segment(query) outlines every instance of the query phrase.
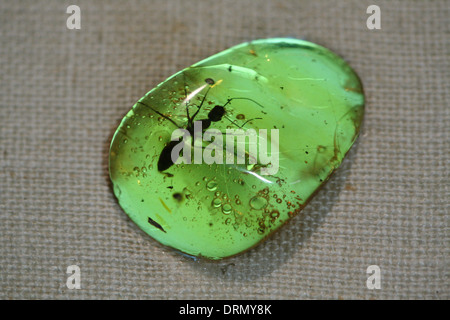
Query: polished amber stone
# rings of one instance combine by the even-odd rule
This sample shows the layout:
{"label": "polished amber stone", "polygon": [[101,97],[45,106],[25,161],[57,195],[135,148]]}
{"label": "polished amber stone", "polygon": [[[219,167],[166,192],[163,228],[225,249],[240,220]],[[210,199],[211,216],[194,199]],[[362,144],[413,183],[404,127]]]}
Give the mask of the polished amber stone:
{"label": "polished amber stone", "polygon": [[[344,60],[324,47],[305,41],[287,38],[274,38],[243,43],[205,59],[171,76],[141,98],[125,116],[113,137],[110,152],[110,175],[119,204],[135,223],[153,238],[188,255],[217,259],[236,255],[258,244],[298,213],[317,190],[340,164],[358,135],[364,111],[364,97],[360,79]],[[244,155],[244,163],[177,163],[168,157],[175,143],[170,142],[174,129],[192,129],[193,120],[200,121],[205,127],[217,129],[226,135],[227,129],[259,130],[267,128],[267,140],[276,142],[276,149],[269,145],[269,154],[278,160],[268,163],[250,162],[249,151]],[[237,153],[226,149],[224,154],[238,159]],[[206,151],[209,144],[203,141],[199,150]],[[248,147],[252,144],[247,141],[244,145]]]}

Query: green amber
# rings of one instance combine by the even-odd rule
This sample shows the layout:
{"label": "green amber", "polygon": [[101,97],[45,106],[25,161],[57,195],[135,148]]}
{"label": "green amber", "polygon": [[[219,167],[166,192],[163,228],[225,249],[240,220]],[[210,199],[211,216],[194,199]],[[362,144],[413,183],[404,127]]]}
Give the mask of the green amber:
{"label": "green amber", "polygon": [[[357,75],[345,61],[327,49],[310,42],[288,38],[274,38],[243,43],[207,58],[173,75],[146,94],[125,116],[113,137],[110,152],[110,175],[119,204],[134,222],[154,239],[189,255],[217,259],[236,255],[260,243],[298,213],[340,164],[358,135],[364,111],[364,97],[361,83]],[[171,140],[172,133],[177,127],[187,128],[189,113],[191,118],[198,111],[195,120],[208,119],[209,112],[217,105],[224,106],[225,113],[219,121],[211,122],[211,127],[224,132],[228,129],[278,129],[278,171],[271,175],[261,175],[262,164],[220,164],[174,164],[166,170],[158,171],[158,163],[162,151]],[[271,130],[266,140],[271,141]],[[272,150],[268,142],[269,155]]]}

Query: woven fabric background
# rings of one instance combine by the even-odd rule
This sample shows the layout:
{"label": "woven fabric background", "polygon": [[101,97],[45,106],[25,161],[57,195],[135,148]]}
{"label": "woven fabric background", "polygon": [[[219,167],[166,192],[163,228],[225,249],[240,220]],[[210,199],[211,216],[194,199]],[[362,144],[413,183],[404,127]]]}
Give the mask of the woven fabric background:
{"label": "woven fabric background", "polygon": [[[189,1],[185,0],[125,1],[0,1],[0,299],[372,299],[449,299],[449,238],[450,72],[450,4],[448,0],[424,1],[296,1]],[[283,229],[261,245],[239,256],[218,262],[192,261],[159,244],[140,230],[119,207],[111,189],[108,173],[109,142],[120,120],[137,99],[173,73],[215,53],[245,41],[276,36],[289,36],[309,40],[325,46],[345,58],[361,77],[366,91],[366,114],[361,136],[337,172],[306,208]],[[81,290],[71,290],[66,287],[66,268],[74,263],[81,268]],[[68,30],[66,9],[71,3],[81,7],[81,30]],[[368,30],[366,7],[376,3],[381,9],[381,30]],[[381,272],[381,290],[369,290],[366,285],[369,265],[379,265]]]}

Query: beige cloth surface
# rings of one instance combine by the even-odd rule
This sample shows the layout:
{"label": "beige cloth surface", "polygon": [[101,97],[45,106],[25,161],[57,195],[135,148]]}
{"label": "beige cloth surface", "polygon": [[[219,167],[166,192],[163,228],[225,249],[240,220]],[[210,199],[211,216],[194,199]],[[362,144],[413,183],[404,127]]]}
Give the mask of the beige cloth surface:
{"label": "beige cloth surface", "polygon": [[[449,1],[186,1],[0,1],[0,298],[5,299],[113,299],[449,299],[449,208],[450,60]],[[110,187],[107,164],[110,139],[120,120],[138,98],[175,72],[217,52],[244,41],[277,36],[290,36],[316,42],[343,56],[360,75],[366,91],[366,112],[362,134],[341,167],[307,207],[282,230],[256,248],[236,257],[218,262],[192,261],[159,244],[140,230],[119,207]],[[81,268],[81,290],[69,290],[66,286],[66,267],[74,264]],[[66,9],[72,3],[81,7],[81,30],[68,30]],[[368,30],[366,9],[372,3],[381,7],[381,30]],[[368,290],[366,268],[377,264],[381,271],[381,290]]]}

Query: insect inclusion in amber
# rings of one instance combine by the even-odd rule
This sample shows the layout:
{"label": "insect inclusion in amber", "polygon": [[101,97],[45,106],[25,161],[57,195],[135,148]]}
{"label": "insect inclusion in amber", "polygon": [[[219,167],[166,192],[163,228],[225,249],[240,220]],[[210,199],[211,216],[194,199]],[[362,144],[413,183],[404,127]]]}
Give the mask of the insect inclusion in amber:
{"label": "insect inclusion in amber", "polygon": [[[325,48],[307,41],[283,38],[252,41],[227,49],[173,75],[142,97],[125,116],[114,135],[110,152],[110,175],[119,204],[135,223],[154,239],[189,255],[217,259],[236,255],[258,244],[299,212],[315,192],[340,164],[358,135],[364,109],[364,95],[359,78],[344,60]],[[226,163],[176,164],[167,156],[175,143],[170,140],[175,129],[192,129],[194,120],[226,134],[227,129],[259,130],[266,128],[270,142],[272,129],[277,129],[277,153],[278,167],[276,173],[263,175],[265,163]],[[203,151],[209,145],[203,141]]]}

